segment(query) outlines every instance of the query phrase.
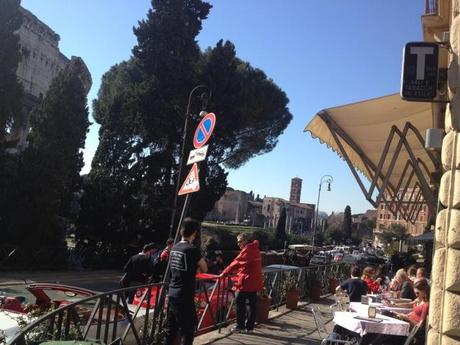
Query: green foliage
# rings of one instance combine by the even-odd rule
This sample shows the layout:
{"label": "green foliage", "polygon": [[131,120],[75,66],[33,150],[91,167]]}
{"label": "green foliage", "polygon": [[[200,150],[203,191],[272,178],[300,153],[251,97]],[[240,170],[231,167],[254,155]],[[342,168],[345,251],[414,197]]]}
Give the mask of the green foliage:
{"label": "green foliage", "polygon": [[[104,75],[97,99],[94,103],[94,118],[100,125],[100,142],[96,152],[83,199],[78,236],[79,241],[101,241],[107,245],[120,238],[132,238],[139,234],[147,241],[163,242],[167,238],[177,180],[188,95],[195,85],[206,84],[213,92],[207,108],[217,114],[217,123],[210,144],[207,161],[200,163],[200,192],[192,195],[189,215],[201,220],[225,191],[227,184],[227,173],[224,168],[238,168],[253,157],[270,151],[275,147],[278,137],[293,118],[287,107],[288,100],[284,92],[260,70],[236,57],[235,48],[232,43],[220,41],[213,47],[201,53],[196,38],[212,6],[202,0],[174,0],[168,1],[152,0],[152,7],[147,16],[134,31],[137,41],[132,58],[113,67]],[[185,152],[189,152],[192,147],[192,133],[199,120],[196,115],[201,109],[200,93],[192,94]],[[104,200],[111,208],[94,205],[100,199]],[[179,198],[178,210],[182,207],[183,198]],[[95,220],[100,211],[102,220]],[[183,177],[188,172],[184,166]],[[101,186],[111,186],[109,191]],[[92,231],[102,232],[93,236]]]}
{"label": "green foliage", "polygon": [[222,250],[238,250],[236,235],[230,231],[226,229],[215,229],[204,227],[202,231],[202,238],[208,238],[204,241],[206,249],[211,250],[219,249]]}
{"label": "green foliage", "polygon": [[286,219],[287,217],[286,212],[286,208],[283,207],[281,211],[280,217],[277,224],[276,229],[276,239],[281,242],[284,242],[287,238],[286,231],[285,233],[286,223]]}
{"label": "green foliage", "polygon": [[344,239],[344,234],[342,228],[339,224],[335,223],[331,223],[333,224],[328,225],[328,226],[325,232],[325,241],[329,243],[337,243],[335,244],[343,243]]}
{"label": "green foliage", "polygon": [[293,272],[290,272],[286,273],[283,281],[282,282],[282,292],[284,296],[290,291],[294,289],[298,288],[298,278],[297,273]]}
{"label": "green foliage", "polygon": [[[79,172],[83,165],[83,160],[81,150],[84,146],[84,142],[89,123],[88,116],[86,93],[78,74],[70,68],[66,68],[52,83],[45,99],[32,115],[31,120],[32,131],[29,137],[29,145],[18,162],[17,175],[13,182],[14,188],[10,188],[7,216],[3,225],[9,235],[8,239],[11,244],[20,244],[24,247],[53,246],[64,248],[64,230],[70,216],[69,207],[79,188],[80,179]],[[50,255],[58,255],[59,251]]]}
{"label": "green foliage", "polygon": [[20,59],[20,55],[19,36],[16,32],[20,27],[22,23],[22,15],[19,10],[20,6],[20,0],[1,0],[0,5],[0,82],[0,150],[4,144],[5,136],[15,124],[14,120],[20,116],[22,105],[22,96],[23,90],[21,85],[17,79],[16,72]]}
{"label": "green foliage", "polygon": [[315,237],[315,246],[322,246],[324,243],[325,237],[323,233],[321,232],[316,232]]}
{"label": "green foliage", "polygon": [[408,235],[407,232],[406,227],[401,224],[398,224],[394,223],[390,225],[388,229],[384,229],[382,233],[379,236],[381,240],[384,244],[387,244],[392,243],[396,241],[403,240],[407,239]]}
{"label": "green foliage", "polygon": [[257,230],[252,233],[252,238],[259,241],[260,245],[261,248],[265,250],[266,249],[275,249],[279,248],[279,243],[275,236],[275,234],[273,230],[267,229],[259,229],[261,230]]}
{"label": "green foliage", "polygon": [[346,242],[351,240],[352,238],[352,222],[351,209],[349,205],[348,204],[345,208],[344,213],[343,230],[344,238]]}
{"label": "green foliage", "polygon": [[308,244],[311,242],[311,238],[309,236],[294,234],[289,234],[287,235],[288,243],[291,244]]}

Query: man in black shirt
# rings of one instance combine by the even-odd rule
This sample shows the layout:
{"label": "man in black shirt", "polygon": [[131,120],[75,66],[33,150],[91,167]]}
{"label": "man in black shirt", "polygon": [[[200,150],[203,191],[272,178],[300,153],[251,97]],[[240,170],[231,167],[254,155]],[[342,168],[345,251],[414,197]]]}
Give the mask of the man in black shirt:
{"label": "man in black shirt", "polygon": [[346,292],[349,296],[351,302],[361,302],[361,295],[366,295],[368,291],[368,284],[361,279],[360,280],[361,272],[360,267],[354,266],[351,269],[351,278],[345,281],[339,286],[337,287],[337,291],[341,290]]}
{"label": "man in black shirt", "polygon": [[[154,267],[150,259],[151,255],[153,255],[155,248],[153,243],[144,246],[142,252],[132,256],[128,261],[124,267],[124,271],[125,273],[121,279],[120,284],[123,288],[132,286],[141,285],[148,283],[149,278],[153,273]],[[132,303],[134,296],[134,290],[129,292],[128,298],[128,302]]]}
{"label": "man in black shirt", "polygon": [[180,229],[181,239],[171,250],[169,261],[171,276],[168,295],[169,296],[168,305],[165,344],[168,345],[173,344],[179,330],[180,332],[182,345],[191,345],[193,342],[196,324],[196,312],[194,303],[195,287],[195,276],[197,272],[206,273],[207,269],[207,265],[199,249],[192,244],[196,237],[200,226],[196,220],[187,217],[183,222]]}

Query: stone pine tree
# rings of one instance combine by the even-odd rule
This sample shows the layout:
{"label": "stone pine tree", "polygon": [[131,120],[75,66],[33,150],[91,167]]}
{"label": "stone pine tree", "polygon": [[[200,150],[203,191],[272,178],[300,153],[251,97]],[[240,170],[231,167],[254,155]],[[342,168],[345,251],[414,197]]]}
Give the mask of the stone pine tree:
{"label": "stone pine tree", "polygon": [[[69,205],[76,191],[80,189],[80,178],[79,173],[83,165],[82,152],[89,124],[88,117],[86,90],[83,84],[77,62],[63,70],[52,83],[42,103],[33,113],[31,119],[31,126],[32,130],[29,137],[29,145],[23,154],[17,178],[15,182],[15,192],[11,193],[10,200],[9,217],[6,225],[9,233],[9,241],[22,247],[53,247],[57,249],[47,253],[52,256],[58,253],[58,248],[64,248],[65,220]],[[45,261],[51,258],[44,256],[39,259]]]}
{"label": "stone pine tree", "polygon": [[22,105],[22,87],[17,78],[16,72],[21,56],[19,46],[19,36],[16,32],[20,27],[22,23],[22,16],[19,10],[20,6],[20,0],[2,0],[0,3],[0,89],[0,144],[4,144],[6,135],[13,125],[14,120],[20,116]]}
{"label": "stone pine tree", "polygon": [[279,219],[276,228],[276,232],[275,236],[280,245],[284,245],[284,243],[287,238],[286,231],[285,232],[286,226],[287,213],[285,207],[283,207],[281,211]]}
{"label": "stone pine tree", "polygon": [[[260,70],[237,58],[233,43],[220,41],[214,47],[201,52],[197,43],[197,36],[212,6],[201,0],[154,0],[146,20],[140,22],[134,31],[137,37],[137,44],[130,59],[111,68],[105,75],[94,106],[94,118],[100,125],[100,142],[92,163],[92,168],[82,201],[82,216],[78,225],[79,239],[112,243],[113,236],[125,239],[114,246],[140,236],[145,240],[163,241],[168,234],[179,164],[185,115],[189,93],[196,85],[205,84],[213,91],[207,109],[216,113],[218,120],[210,143],[207,161],[200,163],[201,191],[192,196],[189,214],[201,220],[224,192],[227,184],[227,168],[237,168],[253,157],[270,151],[276,146],[277,139],[293,118],[287,107],[288,100],[284,92]],[[202,103],[197,94],[192,97],[190,122],[186,140],[186,153],[192,148],[192,133],[199,120],[196,115],[201,109]],[[99,233],[103,224],[94,222],[99,207],[94,204],[102,195],[95,191],[102,191],[103,197],[113,208],[103,209],[104,229],[111,229],[106,234]],[[184,200],[180,197],[178,209]],[[101,188],[107,184],[111,189]],[[187,172],[184,167],[183,178]]]}
{"label": "stone pine tree", "polygon": [[352,223],[351,208],[348,204],[345,208],[344,213],[343,226],[342,228],[344,236],[346,242],[351,242],[352,240]]}

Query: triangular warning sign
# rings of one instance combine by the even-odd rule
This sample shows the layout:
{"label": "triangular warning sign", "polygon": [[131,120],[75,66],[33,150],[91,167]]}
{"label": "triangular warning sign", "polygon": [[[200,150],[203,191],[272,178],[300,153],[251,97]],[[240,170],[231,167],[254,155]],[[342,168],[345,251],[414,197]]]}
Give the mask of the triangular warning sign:
{"label": "triangular warning sign", "polygon": [[198,170],[198,166],[197,163],[194,163],[183,184],[178,193],[178,195],[182,195],[191,193],[199,191],[200,189]]}

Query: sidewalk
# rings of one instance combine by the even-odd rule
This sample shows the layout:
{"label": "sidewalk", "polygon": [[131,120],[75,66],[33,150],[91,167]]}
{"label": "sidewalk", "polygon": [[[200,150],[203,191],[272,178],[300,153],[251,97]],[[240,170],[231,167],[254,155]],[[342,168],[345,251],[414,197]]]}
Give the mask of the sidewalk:
{"label": "sidewalk", "polygon": [[[230,334],[228,330],[234,325],[229,326],[228,329],[222,329],[220,333],[216,331],[205,334],[195,338],[194,344],[201,345],[215,344],[224,345],[240,344],[255,345],[265,344],[274,345],[280,344],[309,345],[319,345],[321,340],[316,330],[316,326],[312,315],[309,309],[314,305],[318,305],[325,314],[330,312],[329,305],[333,303],[333,298],[326,298],[316,303],[300,303],[298,309],[294,310],[288,310],[283,306],[277,311],[270,311],[270,320],[266,323],[257,325],[253,333],[247,334]],[[332,324],[330,321],[327,325],[332,329]],[[325,319],[330,320],[330,318]]]}

